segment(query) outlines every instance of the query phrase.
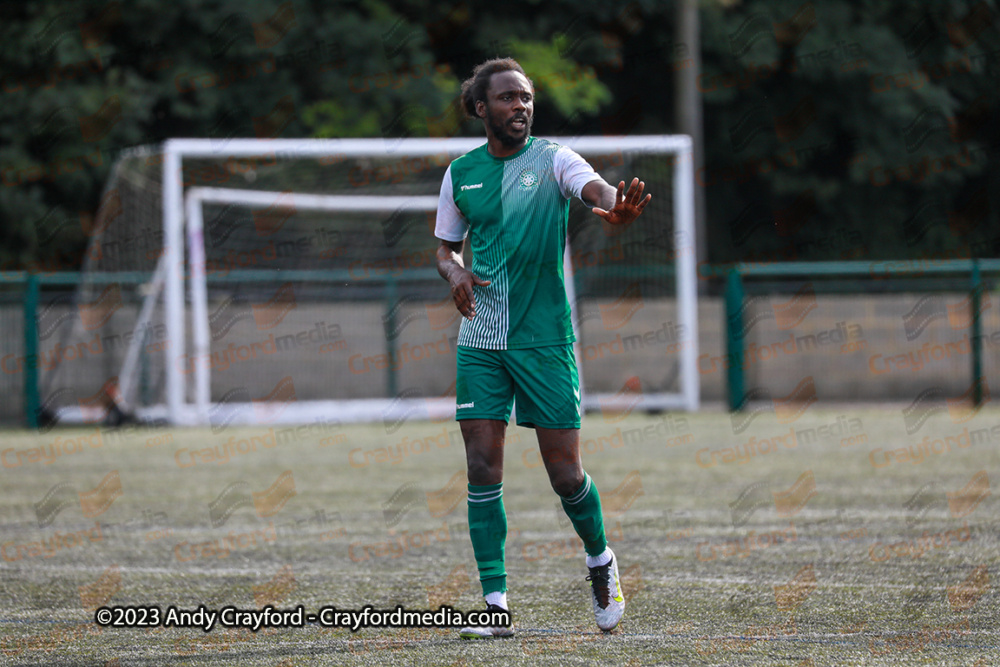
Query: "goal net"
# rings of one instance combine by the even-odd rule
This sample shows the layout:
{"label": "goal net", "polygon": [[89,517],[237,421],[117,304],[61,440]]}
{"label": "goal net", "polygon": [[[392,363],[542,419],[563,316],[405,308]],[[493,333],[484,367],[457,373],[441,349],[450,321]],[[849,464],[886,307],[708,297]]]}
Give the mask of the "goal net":
{"label": "goal net", "polygon": [[[130,154],[117,164],[92,230],[91,246],[75,305],[79,316],[57,333],[63,359],[41,372],[42,407],[62,421],[94,421],[123,417],[202,425],[382,421],[391,429],[411,418],[444,419],[454,415],[455,351],[460,317],[435,266],[434,219],[441,180],[450,160],[482,144],[482,139],[226,140],[177,139],[166,142],[161,151]],[[612,185],[638,175],[654,198],[640,218],[628,228],[610,228],[578,200],[571,204],[564,272],[574,315],[584,408],[613,421],[633,410],[696,410],[698,406],[696,279],[690,141],[684,136],[553,137],[580,153]]]}

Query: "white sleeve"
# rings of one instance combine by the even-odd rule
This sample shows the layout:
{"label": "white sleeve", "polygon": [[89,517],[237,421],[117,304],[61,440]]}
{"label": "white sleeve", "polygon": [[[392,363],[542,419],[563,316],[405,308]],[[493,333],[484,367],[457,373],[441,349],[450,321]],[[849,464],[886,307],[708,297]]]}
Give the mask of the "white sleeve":
{"label": "white sleeve", "polygon": [[454,200],[452,180],[449,166],[444,175],[439,197],[436,219],[435,236],[440,239],[448,241],[462,241],[467,237],[469,226]]}
{"label": "white sleeve", "polygon": [[601,179],[591,165],[572,149],[566,146],[561,146],[554,155],[553,166],[554,174],[564,197],[569,198],[574,197],[581,198],[582,190],[585,185],[592,181]]}

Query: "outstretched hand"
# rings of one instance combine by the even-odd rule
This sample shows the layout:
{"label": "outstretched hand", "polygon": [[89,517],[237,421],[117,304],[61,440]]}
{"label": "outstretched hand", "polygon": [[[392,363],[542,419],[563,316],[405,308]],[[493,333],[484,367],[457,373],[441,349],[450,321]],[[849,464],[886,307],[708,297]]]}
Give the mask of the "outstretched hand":
{"label": "outstretched hand", "polygon": [[623,192],[625,184],[622,180],[617,187],[614,206],[609,210],[596,207],[592,208],[593,212],[611,225],[626,225],[634,221],[641,213],[651,199],[651,194],[647,194],[643,199],[642,194],[645,185],[638,178],[634,178],[627,192]]}

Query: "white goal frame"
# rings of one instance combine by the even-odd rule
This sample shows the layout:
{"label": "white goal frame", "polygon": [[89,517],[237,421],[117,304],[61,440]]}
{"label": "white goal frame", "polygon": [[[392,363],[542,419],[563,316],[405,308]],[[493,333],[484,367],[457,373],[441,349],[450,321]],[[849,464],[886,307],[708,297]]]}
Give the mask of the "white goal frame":
{"label": "white goal frame", "polygon": [[[182,172],[184,158],[242,158],[274,155],[285,158],[334,157],[341,158],[384,157],[388,151],[399,156],[461,155],[483,144],[483,138],[417,139],[393,139],[391,151],[385,139],[235,139],[224,142],[208,139],[170,139],[163,145],[163,208],[164,244],[162,256],[164,314],[166,327],[166,420],[175,425],[208,425],[213,417],[225,423],[255,423],[256,412],[238,404],[211,404],[210,393],[209,333],[202,209],[204,202],[257,206],[291,205],[299,209],[388,212],[403,210],[436,211],[437,196],[318,195],[195,187],[184,190]],[[609,394],[588,394],[581,397],[584,409],[699,410],[700,392],[698,369],[697,274],[695,250],[694,189],[691,139],[684,135],[641,135],[606,137],[550,137],[554,141],[584,153],[606,150],[674,154],[673,203],[677,313],[679,326],[680,393],[645,393],[638,397]],[[423,414],[436,420],[454,414],[454,399],[389,398],[378,399],[299,401],[288,404],[272,422],[307,423],[320,420],[373,421]],[[188,248],[192,351],[194,378],[192,395],[188,397],[182,371],[187,353],[184,283],[184,237]],[[567,248],[567,288],[572,289],[572,269]]]}

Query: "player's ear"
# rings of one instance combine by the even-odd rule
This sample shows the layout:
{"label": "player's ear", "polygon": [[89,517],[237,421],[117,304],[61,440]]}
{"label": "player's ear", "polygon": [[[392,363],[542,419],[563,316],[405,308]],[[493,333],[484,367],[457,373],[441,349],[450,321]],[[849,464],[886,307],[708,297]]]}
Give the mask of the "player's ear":
{"label": "player's ear", "polygon": [[485,118],[485,111],[486,105],[483,100],[477,100],[475,103],[475,107],[476,113],[479,118]]}

